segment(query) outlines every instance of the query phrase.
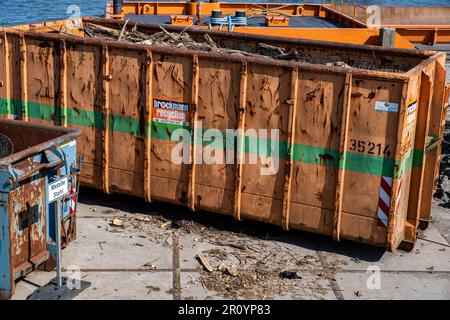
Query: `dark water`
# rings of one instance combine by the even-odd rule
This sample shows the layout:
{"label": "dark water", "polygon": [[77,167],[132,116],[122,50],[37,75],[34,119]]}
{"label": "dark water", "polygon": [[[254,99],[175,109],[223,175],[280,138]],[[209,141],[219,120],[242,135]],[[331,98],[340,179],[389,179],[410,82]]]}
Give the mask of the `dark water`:
{"label": "dark water", "polygon": [[[74,14],[84,16],[98,16],[104,13],[105,4],[105,0],[0,0],[0,24],[5,25],[14,25],[53,20],[62,19],[66,18]],[[404,5],[417,6],[450,6],[450,0],[355,0],[353,2],[363,5],[395,5],[400,6]],[[298,1],[286,1],[281,0],[271,1],[268,2],[309,2],[314,3],[329,2],[320,0]],[[255,1],[258,2],[266,2],[264,1]]]}

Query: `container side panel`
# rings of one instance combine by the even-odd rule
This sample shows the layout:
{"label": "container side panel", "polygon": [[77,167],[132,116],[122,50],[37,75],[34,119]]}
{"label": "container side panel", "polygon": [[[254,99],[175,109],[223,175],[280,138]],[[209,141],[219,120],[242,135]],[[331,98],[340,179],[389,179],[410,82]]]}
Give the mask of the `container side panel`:
{"label": "container side panel", "polygon": [[[445,105],[449,102],[445,98],[445,86],[446,80],[445,57],[441,56],[435,63],[435,74],[433,92],[428,128],[428,137],[430,145],[443,137],[443,128],[442,124],[447,115],[442,113],[445,109]],[[431,218],[431,203],[436,183],[436,176],[439,171],[441,149],[441,145],[431,149],[425,154],[424,161],[424,179],[422,188],[423,192],[420,205],[420,220],[427,225]]]}
{"label": "container side panel", "polygon": [[349,130],[349,143],[347,153],[348,160],[346,170],[351,171],[346,175],[346,180],[343,210],[349,213],[375,218],[378,205],[379,196],[382,177],[393,178],[394,168],[394,157],[398,119],[398,114],[400,107],[402,86],[399,84],[358,78],[354,77],[352,87]]}
{"label": "container side panel", "polygon": [[[393,241],[395,249],[404,239],[406,222],[407,221],[409,197],[411,189],[412,170],[414,165],[414,151],[418,112],[419,108],[424,107],[419,95],[421,87],[422,72],[420,71],[412,76],[408,84],[408,91],[402,107],[403,109],[402,129],[401,138],[401,148],[399,165],[396,168],[395,178],[397,181],[397,187],[393,192],[393,201],[390,203],[395,206],[394,211],[394,226]],[[415,230],[415,220],[414,225],[410,224]],[[425,100],[425,89],[423,93]]]}
{"label": "container side panel", "polygon": [[83,183],[93,186],[101,187],[102,145],[101,136],[102,126],[102,97],[101,48],[96,46],[85,46],[68,43],[67,51],[67,91],[68,123],[70,127],[78,129],[82,134],[77,140],[77,147],[78,151],[83,157],[83,171],[81,175]]}
{"label": "container side panel", "polygon": [[27,108],[28,120],[32,123],[47,125],[55,125],[59,124],[61,115],[58,107],[58,97],[60,89],[60,61],[58,53],[59,49],[55,47],[55,42],[42,41],[25,38],[26,44],[26,64],[25,68],[27,82],[26,87],[27,90],[28,104],[22,104],[24,108]]}
{"label": "container side panel", "polygon": [[48,256],[46,234],[46,207],[45,178],[41,178],[23,185],[11,192],[8,209],[12,223],[12,228],[13,232],[12,237],[14,268],[15,273],[26,270],[47,260]]}
{"label": "container side panel", "polygon": [[0,35],[0,118],[8,118],[10,111],[10,98],[8,90],[8,86],[10,82],[9,73],[9,50],[7,42],[7,38],[5,34]]}
{"label": "container side panel", "polygon": [[423,69],[420,84],[420,91],[417,104],[409,106],[407,112],[407,126],[414,120],[417,122],[416,126],[414,144],[410,187],[409,188],[409,196],[407,212],[407,228],[405,230],[405,240],[411,243],[415,242],[417,228],[420,216],[420,206],[423,196],[427,194],[426,190],[421,190],[421,187],[426,179],[424,175],[425,170],[423,164],[427,142],[427,138],[429,130],[429,125],[431,110],[432,92],[435,85],[434,81],[435,75],[435,64],[433,60],[427,68]]}
{"label": "container side panel", "polygon": [[18,118],[22,112],[22,103],[23,105],[22,96],[22,78],[20,66],[20,40],[18,36],[14,35],[7,35],[9,47],[10,57],[9,61],[11,77],[10,80],[10,88],[11,108],[11,112],[14,118]]}
{"label": "container side panel", "polygon": [[[233,214],[234,191],[235,185],[235,139],[233,135],[227,133],[237,128],[237,122],[239,103],[239,84],[240,64],[201,59],[199,63],[200,69],[199,77],[198,120],[201,124],[203,133],[201,152],[202,163],[197,165],[195,195],[196,206],[206,210],[221,211],[228,214]],[[230,156],[232,161],[227,162],[227,150],[231,151]]]}
{"label": "container side panel", "polygon": [[[286,43],[310,63],[330,65],[330,69],[293,63],[242,57],[242,64],[232,58],[193,52],[160,49],[150,52],[150,47],[92,42],[59,36],[55,37],[11,31],[0,44],[0,116],[10,115],[41,124],[63,124],[80,129],[84,135],[79,141],[80,152],[84,157],[83,183],[110,192],[124,193],[189,206],[192,210],[203,209],[276,224],[331,235],[336,211],[340,213],[340,237],[383,246],[393,249],[404,239],[407,214],[412,168],[421,166],[415,155],[424,152],[423,141],[438,141],[442,134],[442,106],[444,81],[443,56],[438,57],[435,74],[431,64],[423,63],[405,76],[404,72],[426,59],[429,55],[357,50],[343,47]],[[438,146],[424,158],[423,201],[417,203],[423,218],[429,218],[429,209],[439,152]],[[429,133],[420,135],[421,143],[415,141],[417,112],[427,101],[421,90],[427,86],[432,96]],[[18,241],[22,246],[17,252],[26,247],[28,256],[17,260],[20,269],[42,251],[23,233]],[[238,135],[226,136],[226,130],[244,128],[244,157],[237,156]],[[243,39],[217,35],[217,43],[238,49]],[[33,204],[29,202],[12,208],[30,213]],[[255,50],[260,47],[260,42],[249,38],[247,45]],[[365,70],[333,67],[343,63]],[[200,130],[194,130],[193,119],[200,120]],[[193,31],[191,36],[204,38],[203,32]],[[18,228],[25,223],[18,218],[13,224]],[[337,192],[338,174],[344,181]],[[267,39],[267,44],[281,44],[275,39]],[[343,117],[344,105],[348,106],[348,117]],[[344,122],[348,133],[341,139]],[[336,194],[342,205],[336,210]],[[236,153],[227,159],[227,155],[226,150]],[[196,139],[194,132],[200,133],[201,140]],[[378,73],[393,70],[396,74]],[[424,82],[424,73],[431,81]],[[237,159],[244,160],[242,165],[237,164]]]}
{"label": "container side panel", "polygon": [[345,76],[336,76],[300,71],[300,78],[298,92],[297,115],[294,151],[293,152],[294,167],[292,181],[292,209],[299,208],[291,211],[291,224],[297,227],[309,229],[319,228],[323,233],[330,234],[332,230],[339,157],[339,149],[344,91]]}
{"label": "container side panel", "polygon": [[111,49],[109,54],[110,60],[110,109],[111,116],[108,123],[110,128],[109,133],[110,145],[109,164],[111,169],[110,176],[111,190],[143,196],[144,141],[145,128],[144,125],[144,115],[140,99],[142,99],[141,82],[146,80],[141,77],[141,69],[143,61],[143,54],[139,52]]}
{"label": "container side panel", "polygon": [[393,183],[395,162],[394,158],[402,88],[402,83],[382,81],[353,77],[352,83],[351,102],[349,113],[348,147],[345,151],[346,161],[345,165],[346,177],[344,184],[343,203],[343,213],[341,227],[342,237],[359,241],[372,242],[379,245],[384,245],[386,241],[386,234]]}
{"label": "container side panel", "polygon": [[8,299],[13,293],[14,287],[13,270],[11,252],[12,254],[11,237],[11,224],[10,217],[8,213],[8,209],[7,202],[9,202],[8,195],[4,193],[0,194],[2,202],[0,208],[0,226],[1,230],[0,245],[0,300]]}
{"label": "container side panel", "polygon": [[281,218],[285,171],[287,139],[290,106],[289,101],[291,94],[291,71],[269,66],[249,64],[247,88],[247,98],[245,110],[245,153],[242,178],[242,201],[241,205],[242,215],[248,218],[279,224]]}
{"label": "container side panel", "polygon": [[[188,186],[189,161],[182,161],[178,164],[172,161],[172,152],[177,155],[177,159],[190,154],[190,147],[183,150],[183,144],[178,141],[187,141],[186,145],[190,145],[189,137],[191,129],[189,123],[192,110],[191,106],[192,84],[192,57],[186,56],[162,55],[154,52],[153,57],[153,81],[152,130],[151,165],[152,179],[151,193],[153,198],[174,203],[187,204]],[[183,140],[184,134],[187,140]]]}

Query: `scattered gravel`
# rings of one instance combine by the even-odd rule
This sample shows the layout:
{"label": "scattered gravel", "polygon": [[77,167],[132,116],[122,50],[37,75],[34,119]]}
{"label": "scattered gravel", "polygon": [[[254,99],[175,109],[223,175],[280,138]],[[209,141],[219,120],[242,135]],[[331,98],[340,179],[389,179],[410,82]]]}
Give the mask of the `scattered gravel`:
{"label": "scattered gravel", "polygon": [[442,153],[440,167],[440,174],[435,194],[435,198],[439,200],[443,206],[450,207],[450,123],[447,123],[444,133],[444,141],[442,147]]}

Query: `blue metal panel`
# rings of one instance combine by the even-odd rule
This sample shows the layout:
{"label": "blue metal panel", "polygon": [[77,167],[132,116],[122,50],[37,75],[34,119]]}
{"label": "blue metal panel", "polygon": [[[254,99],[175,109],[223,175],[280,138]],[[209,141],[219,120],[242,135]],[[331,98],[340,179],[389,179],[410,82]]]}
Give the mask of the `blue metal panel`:
{"label": "blue metal panel", "polygon": [[0,257],[0,299],[4,299],[9,297],[12,293],[13,288],[12,287],[13,283],[12,278],[11,262],[10,249],[10,231],[9,233],[10,224],[9,213],[8,213],[6,204],[7,202],[7,194],[3,193],[0,193]]}
{"label": "blue metal panel", "polygon": [[[13,138],[17,134],[16,141],[23,148],[15,154],[9,155],[0,159],[0,299],[8,299],[14,292],[14,278],[23,275],[36,266],[47,261],[50,252],[50,257],[56,257],[58,253],[55,243],[55,204],[49,205],[49,184],[66,176],[69,183],[68,188],[52,189],[52,198],[56,198],[65,206],[60,215],[64,218],[71,218],[70,202],[64,200],[68,197],[62,193],[71,190],[71,179],[77,182],[74,186],[78,186],[78,176],[79,172],[76,161],[76,144],[75,139],[79,134],[76,130],[63,128],[41,126],[15,121],[0,119],[0,128],[6,131]],[[39,134],[46,130],[55,137],[49,141],[47,135],[42,134],[42,141],[37,141],[36,146],[23,145],[23,134]],[[75,230],[74,226],[75,220],[71,219],[73,225],[70,230]],[[69,233],[65,232],[66,239]]]}

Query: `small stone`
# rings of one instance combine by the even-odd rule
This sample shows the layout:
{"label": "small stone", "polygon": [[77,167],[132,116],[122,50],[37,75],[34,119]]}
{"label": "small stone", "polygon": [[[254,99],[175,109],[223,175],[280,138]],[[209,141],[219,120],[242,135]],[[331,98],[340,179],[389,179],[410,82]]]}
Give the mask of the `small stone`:
{"label": "small stone", "polygon": [[113,220],[110,223],[111,226],[123,228],[124,226],[124,224],[122,220],[117,218]]}

